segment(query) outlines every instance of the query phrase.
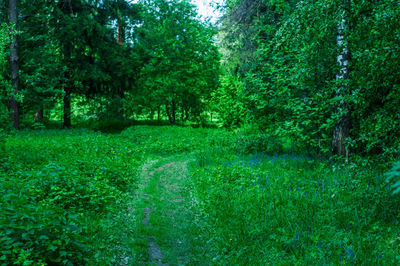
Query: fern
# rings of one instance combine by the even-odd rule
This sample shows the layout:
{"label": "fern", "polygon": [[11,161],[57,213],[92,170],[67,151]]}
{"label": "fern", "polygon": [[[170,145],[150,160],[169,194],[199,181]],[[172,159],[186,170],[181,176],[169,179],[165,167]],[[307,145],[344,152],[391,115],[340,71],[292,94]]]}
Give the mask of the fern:
{"label": "fern", "polygon": [[393,194],[397,194],[400,193],[400,161],[398,161],[389,172],[386,173],[386,180],[387,182],[392,184],[392,186],[391,186],[393,190],[392,192]]}

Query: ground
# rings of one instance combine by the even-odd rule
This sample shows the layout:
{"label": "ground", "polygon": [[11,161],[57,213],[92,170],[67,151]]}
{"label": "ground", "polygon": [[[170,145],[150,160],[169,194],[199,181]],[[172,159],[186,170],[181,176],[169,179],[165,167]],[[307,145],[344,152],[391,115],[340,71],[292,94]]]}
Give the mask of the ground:
{"label": "ground", "polygon": [[105,134],[88,130],[51,130],[19,132],[9,136],[0,155],[0,256],[0,264],[29,265],[285,265],[400,265],[399,198],[393,196],[382,171],[373,165],[351,159],[348,164],[338,161],[324,161],[300,151],[296,154],[288,143],[273,137],[242,132],[230,132],[219,129],[199,129],[175,127],[153,127],[137,126],[116,134]]}
{"label": "ground", "polygon": [[147,258],[140,263],[154,265],[193,265],[197,264],[202,260],[200,251],[205,249],[205,243],[201,241],[199,231],[201,231],[201,216],[196,208],[196,200],[193,195],[192,190],[192,183],[189,174],[188,168],[194,159],[192,154],[185,154],[184,155],[174,156],[147,160],[141,168],[140,178],[141,182],[137,191],[137,196],[133,203],[138,213],[138,219],[142,220],[141,228],[142,236],[148,242],[147,255],[142,257]]}

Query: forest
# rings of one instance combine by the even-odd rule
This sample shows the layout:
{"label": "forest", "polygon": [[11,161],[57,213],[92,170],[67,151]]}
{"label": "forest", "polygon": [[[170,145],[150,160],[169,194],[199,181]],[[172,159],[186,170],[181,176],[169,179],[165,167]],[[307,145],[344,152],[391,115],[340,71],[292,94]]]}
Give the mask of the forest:
{"label": "forest", "polygon": [[219,15],[217,19],[201,15],[195,0],[0,0],[0,265],[368,265],[400,265],[400,2],[396,0],[205,0]]}

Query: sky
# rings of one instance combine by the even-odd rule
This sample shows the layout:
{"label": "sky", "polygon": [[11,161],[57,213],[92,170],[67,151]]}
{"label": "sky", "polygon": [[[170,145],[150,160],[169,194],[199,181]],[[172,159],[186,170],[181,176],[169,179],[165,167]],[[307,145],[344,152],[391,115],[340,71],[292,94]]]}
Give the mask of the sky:
{"label": "sky", "polygon": [[[191,0],[193,4],[197,5],[199,15],[203,17],[203,19],[210,18],[211,22],[215,23],[221,15],[220,11],[215,10],[215,3],[219,3],[220,4],[224,2],[226,0]],[[133,0],[129,1],[132,3],[136,3],[140,0]]]}
{"label": "sky", "polygon": [[[212,22],[216,22],[221,15],[221,14],[218,10],[217,12],[213,6],[215,6],[215,3],[221,3],[224,1],[222,0],[192,0],[193,4],[195,4],[198,8],[198,13],[204,18],[210,18]],[[214,4],[212,7],[211,4],[214,3]]]}

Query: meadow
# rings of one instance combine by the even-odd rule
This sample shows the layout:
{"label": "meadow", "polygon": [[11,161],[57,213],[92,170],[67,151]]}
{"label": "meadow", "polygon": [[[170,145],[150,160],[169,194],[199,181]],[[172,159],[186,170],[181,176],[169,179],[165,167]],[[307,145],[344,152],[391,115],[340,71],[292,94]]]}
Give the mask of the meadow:
{"label": "meadow", "polygon": [[[340,264],[395,265],[400,261],[399,218],[398,197],[392,196],[390,188],[385,181],[384,169],[375,169],[371,163],[359,159],[348,164],[339,161],[323,160],[307,154],[294,153],[295,147],[278,139],[245,131],[228,131],[217,129],[159,126],[134,126],[119,133],[107,134],[86,129],[62,130],[27,130],[11,134],[5,141],[1,158],[0,189],[2,194],[0,218],[0,264],[31,265],[131,265],[151,262],[146,234],[151,234],[165,254],[172,254],[163,259],[167,262],[177,253],[164,240],[184,233],[187,244],[181,253],[189,252],[193,255],[183,262],[176,261],[171,264],[234,265],[335,265]],[[158,159],[157,167],[168,161],[176,163],[187,161],[188,169],[182,179],[176,180],[165,172],[163,179],[186,184],[181,194],[192,214],[187,216],[181,211],[174,214],[173,221],[162,217],[162,213],[154,211],[149,218],[153,226],[151,233],[142,225],[144,200],[138,194],[143,177],[140,173],[146,161]],[[171,189],[157,191],[159,179],[154,179],[148,193],[171,194]],[[176,222],[178,228],[163,232],[163,226]],[[169,202],[152,200],[156,210]]]}

